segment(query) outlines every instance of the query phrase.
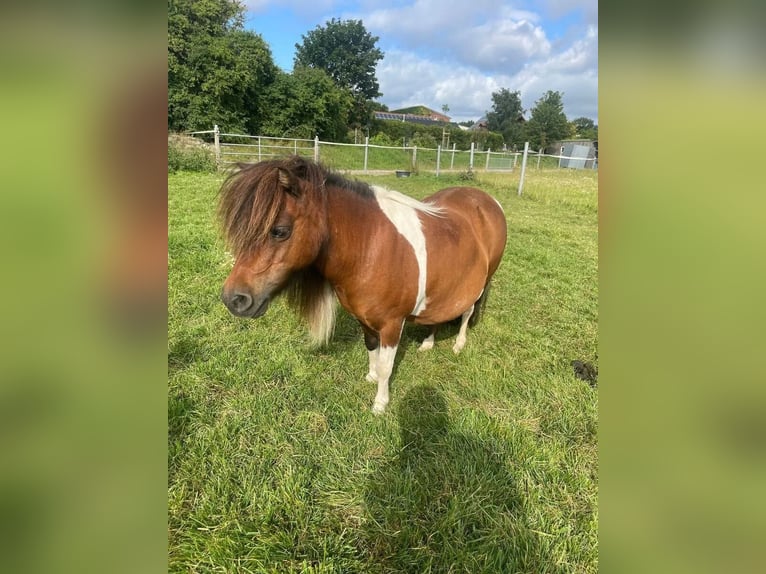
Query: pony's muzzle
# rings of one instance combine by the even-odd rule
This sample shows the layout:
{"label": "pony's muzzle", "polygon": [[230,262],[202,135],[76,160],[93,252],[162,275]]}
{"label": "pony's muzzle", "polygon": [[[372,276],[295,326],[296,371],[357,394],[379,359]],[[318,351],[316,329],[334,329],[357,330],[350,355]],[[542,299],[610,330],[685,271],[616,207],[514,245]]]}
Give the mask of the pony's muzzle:
{"label": "pony's muzzle", "polygon": [[221,300],[234,316],[254,318],[264,315],[270,302],[267,296],[256,302],[250,294],[243,292],[227,292],[225,288],[221,294]]}

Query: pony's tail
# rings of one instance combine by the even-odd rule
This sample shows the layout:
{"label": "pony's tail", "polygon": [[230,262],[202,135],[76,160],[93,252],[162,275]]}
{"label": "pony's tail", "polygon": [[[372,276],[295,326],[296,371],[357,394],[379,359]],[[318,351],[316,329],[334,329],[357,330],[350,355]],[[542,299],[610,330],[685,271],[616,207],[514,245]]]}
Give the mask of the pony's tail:
{"label": "pony's tail", "polygon": [[487,282],[482,293],[479,298],[474,305],[474,309],[473,313],[469,319],[468,324],[471,328],[475,326],[479,321],[484,309],[489,292],[491,284],[491,280]]}
{"label": "pony's tail", "polygon": [[288,302],[308,324],[310,338],[315,345],[323,346],[327,344],[334,331],[337,305],[335,293],[331,285],[320,273],[311,267],[296,274],[289,286],[286,293]]}

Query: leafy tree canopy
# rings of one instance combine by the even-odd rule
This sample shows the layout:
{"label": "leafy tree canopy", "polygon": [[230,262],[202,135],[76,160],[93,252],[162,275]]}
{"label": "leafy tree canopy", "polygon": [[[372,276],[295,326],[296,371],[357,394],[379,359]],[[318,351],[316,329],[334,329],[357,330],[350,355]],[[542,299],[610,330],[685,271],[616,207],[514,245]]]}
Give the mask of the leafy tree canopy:
{"label": "leafy tree canopy", "polygon": [[570,125],[571,127],[571,134],[573,138],[577,138],[597,140],[598,138],[598,127],[591,118],[580,117],[573,120]]}
{"label": "leafy tree canopy", "polygon": [[569,124],[563,110],[562,94],[557,91],[547,91],[536,103],[531,112],[531,116],[526,125],[527,136],[533,149],[544,148],[554,141],[565,139],[570,135]]}
{"label": "leafy tree canopy", "polygon": [[323,27],[319,26],[302,36],[303,44],[296,44],[295,66],[302,66],[323,69],[340,86],[349,89],[355,97],[362,97],[367,100],[374,100],[382,95],[379,91],[379,86],[375,73],[377,62],[383,58],[383,52],[375,46],[379,38],[368,33],[361,20],[342,20],[334,18]]}
{"label": "leafy tree canopy", "polygon": [[216,123],[226,130],[258,131],[263,114],[261,93],[272,82],[276,71],[270,50],[261,37],[243,29],[244,7],[239,2],[230,0],[168,0],[168,127],[173,130],[208,129]]}
{"label": "leafy tree canopy", "polygon": [[281,137],[312,138],[317,135],[323,140],[340,141],[345,137],[349,114],[352,107],[352,99],[350,93],[346,90],[339,88],[323,70],[297,66],[291,74],[280,72],[266,95],[266,101],[270,113],[264,124],[263,134]]}
{"label": "leafy tree canopy", "polygon": [[517,146],[524,143],[524,111],[522,107],[520,93],[519,91],[512,92],[504,88],[492,94],[493,107],[491,111],[487,113],[487,126],[490,131],[497,132],[502,134],[506,144],[510,146]]}

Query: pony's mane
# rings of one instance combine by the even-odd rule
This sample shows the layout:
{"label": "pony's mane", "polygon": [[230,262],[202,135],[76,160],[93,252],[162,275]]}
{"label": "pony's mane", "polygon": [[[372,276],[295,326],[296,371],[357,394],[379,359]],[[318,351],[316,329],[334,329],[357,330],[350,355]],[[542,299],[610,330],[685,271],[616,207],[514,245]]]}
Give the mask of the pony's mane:
{"label": "pony's mane", "polygon": [[265,240],[284,206],[285,193],[279,182],[279,170],[286,170],[298,180],[307,181],[309,189],[324,194],[327,187],[335,187],[354,192],[363,197],[372,199],[376,196],[370,185],[360,181],[348,179],[320,164],[299,156],[292,156],[285,158],[265,161],[253,164],[238,163],[234,172],[230,174],[221,187],[217,212],[218,219],[226,241],[234,255]]}
{"label": "pony's mane", "polygon": [[358,180],[351,180],[335,172],[327,171],[325,179],[325,185],[331,187],[337,187],[354,192],[363,197],[373,199],[375,196],[373,189],[369,184]]}

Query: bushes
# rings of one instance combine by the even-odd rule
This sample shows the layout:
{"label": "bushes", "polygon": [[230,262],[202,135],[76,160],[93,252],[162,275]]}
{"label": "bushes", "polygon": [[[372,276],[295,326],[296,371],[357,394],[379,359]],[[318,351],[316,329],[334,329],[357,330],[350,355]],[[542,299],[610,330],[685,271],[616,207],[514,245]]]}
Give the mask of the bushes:
{"label": "bushes", "polygon": [[[371,125],[371,134],[370,143],[378,143],[378,145],[402,145],[403,140],[406,140],[408,146],[413,145],[435,149],[443,140],[445,129],[448,135],[448,148],[455,144],[459,150],[469,150],[473,141],[477,150],[491,149],[496,151],[503,150],[503,135],[496,132],[463,130],[453,124],[431,125],[422,125],[394,120],[374,120]],[[384,140],[392,143],[381,144],[377,142]]]}
{"label": "bushes", "polygon": [[168,139],[168,173],[174,173],[178,171],[209,172],[213,172],[217,169],[214,152],[207,145],[191,137],[175,135],[171,135]]}

